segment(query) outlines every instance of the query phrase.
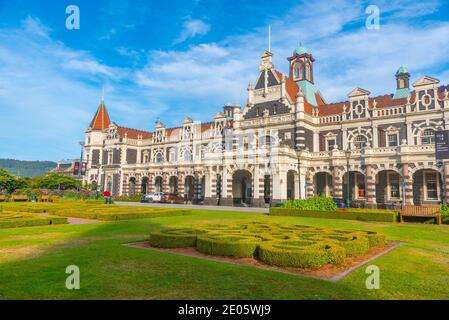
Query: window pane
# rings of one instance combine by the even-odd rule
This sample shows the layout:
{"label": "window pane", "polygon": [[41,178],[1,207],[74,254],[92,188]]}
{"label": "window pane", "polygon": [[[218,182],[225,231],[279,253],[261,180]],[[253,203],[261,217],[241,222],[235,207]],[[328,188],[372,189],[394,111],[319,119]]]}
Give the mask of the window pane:
{"label": "window pane", "polygon": [[437,183],[437,174],[435,173],[426,173],[426,182],[427,194],[427,198],[433,199],[437,199],[438,198]]}
{"label": "window pane", "polygon": [[388,137],[388,144],[390,147],[394,147],[398,146],[398,135],[396,134],[389,134]]}

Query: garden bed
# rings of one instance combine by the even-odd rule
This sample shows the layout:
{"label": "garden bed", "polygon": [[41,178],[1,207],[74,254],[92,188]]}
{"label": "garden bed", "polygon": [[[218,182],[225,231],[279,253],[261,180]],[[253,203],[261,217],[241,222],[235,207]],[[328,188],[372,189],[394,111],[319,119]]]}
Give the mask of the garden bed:
{"label": "garden bed", "polygon": [[359,258],[365,256],[369,257],[389,248],[392,244],[387,243],[385,236],[379,233],[359,230],[348,231],[297,225],[268,224],[256,222],[223,225],[225,224],[217,224],[198,227],[166,229],[150,233],[149,246],[166,250],[172,250],[191,254],[193,250],[199,252],[194,255],[217,256],[222,256],[257,265],[267,265],[278,268],[294,269],[303,274],[305,270],[320,270],[318,274],[322,273],[323,268],[337,271],[351,268],[354,263],[360,263]]}
{"label": "garden bed", "polygon": [[226,256],[217,256],[204,254],[191,247],[183,248],[160,248],[152,246],[148,241],[141,242],[125,244],[125,246],[150,250],[155,250],[159,252],[176,254],[184,256],[194,257],[207,260],[238,265],[249,266],[271,271],[301,276],[306,276],[314,278],[336,282],[341,280],[345,277],[374,260],[390,252],[402,244],[398,242],[387,242],[384,246],[369,249],[365,254],[347,258],[345,265],[336,265],[328,264],[317,269],[306,269],[287,267],[279,267],[270,265],[254,258],[238,258]]}
{"label": "garden bed", "polygon": [[0,213],[0,229],[5,228],[27,227],[36,226],[50,225],[63,224],[67,224],[67,218],[55,216],[38,214],[18,212],[12,212],[4,211]]}
{"label": "garden bed", "polygon": [[57,203],[6,203],[1,205],[3,210],[18,212],[39,213],[46,213],[57,216],[90,219],[96,219],[106,221],[124,220],[150,218],[169,216],[177,216],[190,214],[190,210],[177,209],[171,208],[152,208],[140,207],[130,208],[113,205],[107,205],[94,201],[62,201]]}

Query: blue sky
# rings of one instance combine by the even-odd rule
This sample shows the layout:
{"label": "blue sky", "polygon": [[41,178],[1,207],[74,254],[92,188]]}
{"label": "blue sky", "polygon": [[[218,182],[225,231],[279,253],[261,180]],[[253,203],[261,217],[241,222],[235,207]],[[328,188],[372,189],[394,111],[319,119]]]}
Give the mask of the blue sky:
{"label": "blue sky", "polygon": [[[152,131],[157,117],[168,126],[178,126],[187,115],[198,121],[208,121],[228,102],[245,104],[247,83],[256,80],[261,52],[267,48],[267,25],[272,24],[272,50],[277,69],[286,73],[288,65],[286,59],[301,41],[315,57],[315,84],[329,102],[345,100],[348,92],[358,86],[369,90],[374,95],[391,93],[395,90],[394,72],[403,64],[411,71],[413,82],[424,74],[436,77],[443,83],[449,83],[449,18],[449,5],[441,0],[420,1],[289,1],[206,0],[186,1],[177,0],[161,1],[124,0],[71,1],[47,0],[36,1],[0,0],[0,157],[30,160],[56,160],[79,157],[78,141],[83,140],[84,132],[95,112],[101,98],[101,90],[105,86],[105,101],[112,120],[120,125]],[[66,7],[74,3],[80,8],[81,30],[66,30]],[[366,6],[376,4],[380,10],[380,30],[370,30],[365,27]]]}

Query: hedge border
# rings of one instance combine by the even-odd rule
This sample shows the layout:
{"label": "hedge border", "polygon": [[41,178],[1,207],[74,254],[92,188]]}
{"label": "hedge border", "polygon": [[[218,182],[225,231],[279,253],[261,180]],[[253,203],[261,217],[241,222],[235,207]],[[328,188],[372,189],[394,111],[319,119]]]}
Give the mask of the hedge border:
{"label": "hedge border", "polygon": [[309,217],[315,218],[336,219],[356,220],[360,221],[387,222],[394,223],[398,221],[398,212],[375,212],[377,213],[370,212],[356,211],[358,212],[350,211],[321,211],[303,210],[283,208],[270,208],[268,214],[275,216],[286,216]]}

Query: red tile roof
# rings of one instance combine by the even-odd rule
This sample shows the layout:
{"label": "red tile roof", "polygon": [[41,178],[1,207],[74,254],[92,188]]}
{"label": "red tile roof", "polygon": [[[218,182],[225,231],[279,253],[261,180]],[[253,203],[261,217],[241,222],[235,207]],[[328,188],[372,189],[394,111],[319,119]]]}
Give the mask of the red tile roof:
{"label": "red tile roof", "polygon": [[118,132],[121,138],[124,138],[126,134],[126,137],[132,139],[138,139],[141,135],[142,139],[151,139],[152,135],[152,133],[145,131],[134,129],[119,126],[118,127],[117,126]]}
{"label": "red tile roof", "polygon": [[100,106],[99,106],[95,115],[90,124],[89,128],[93,130],[104,130],[105,128],[109,127],[110,123],[110,119],[104,103],[105,102],[101,102]]}

